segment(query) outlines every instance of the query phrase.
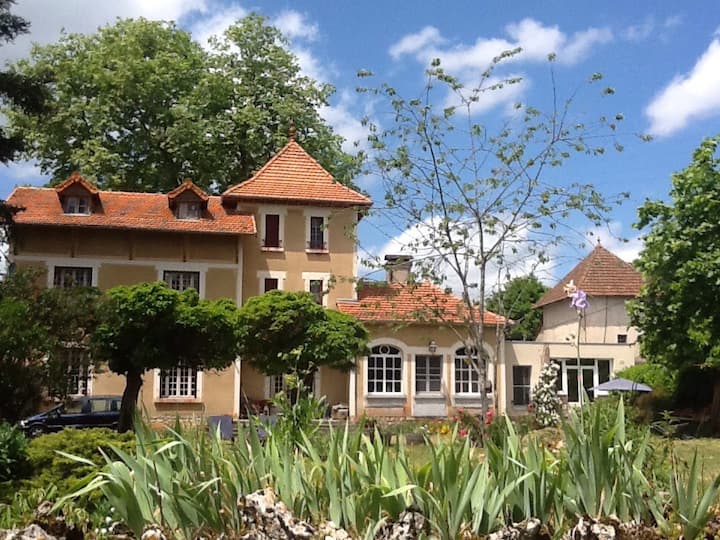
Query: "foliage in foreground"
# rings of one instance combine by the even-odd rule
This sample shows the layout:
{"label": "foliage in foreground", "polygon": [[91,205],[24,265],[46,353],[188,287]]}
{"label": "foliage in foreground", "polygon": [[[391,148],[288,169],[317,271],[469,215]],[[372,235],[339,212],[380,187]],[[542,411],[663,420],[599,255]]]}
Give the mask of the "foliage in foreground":
{"label": "foliage in foreground", "polygon": [[[116,448],[105,454],[106,465],[73,498],[100,489],[106,501],[137,534],[147,524],[159,521],[179,539],[233,532],[241,529],[241,516],[236,504],[239,496],[270,485],[297,516],[315,522],[328,519],[361,536],[370,537],[384,520],[394,520],[408,505],[415,505],[428,519],[435,537],[450,540],[467,533],[484,536],[510,522],[535,515],[558,534],[583,514],[598,518],[616,516],[623,520],[634,519],[650,525],[679,524],[687,529],[686,539],[693,538],[691,525],[701,523],[715,497],[718,481],[706,493],[700,486],[698,470],[694,465],[688,473],[693,482],[676,481],[666,496],[645,464],[648,448],[647,431],[638,439],[631,439],[625,429],[624,406],[619,402],[611,429],[606,430],[599,410],[572,415],[564,427],[567,450],[546,446],[533,437],[521,438],[507,419],[502,443],[489,442],[483,459],[467,438],[461,443],[454,432],[449,441],[435,443],[428,439],[431,458],[425,463],[413,463],[401,441],[394,447],[385,446],[381,437],[368,438],[361,430],[334,430],[326,441],[317,442],[302,434],[296,442],[272,435],[262,444],[255,429],[239,429],[237,444],[229,444],[203,431],[174,429],[160,435],[141,425],[137,427],[135,453]],[[77,457],[77,461],[91,467],[91,461]]]}

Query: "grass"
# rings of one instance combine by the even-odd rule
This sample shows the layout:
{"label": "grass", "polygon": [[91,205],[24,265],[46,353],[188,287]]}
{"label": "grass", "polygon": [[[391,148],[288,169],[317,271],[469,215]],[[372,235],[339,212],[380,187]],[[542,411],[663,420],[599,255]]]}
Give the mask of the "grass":
{"label": "grass", "polygon": [[672,442],[678,455],[685,463],[689,464],[692,460],[694,454],[697,450],[699,468],[704,482],[709,483],[718,475],[720,475],[720,438],[698,438],[685,440],[677,439]]}

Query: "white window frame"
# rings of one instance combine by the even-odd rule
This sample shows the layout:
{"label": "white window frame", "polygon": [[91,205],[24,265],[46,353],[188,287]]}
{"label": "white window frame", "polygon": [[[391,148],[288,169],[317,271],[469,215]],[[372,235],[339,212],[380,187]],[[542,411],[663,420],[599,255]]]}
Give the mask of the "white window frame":
{"label": "white window frame", "polygon": [[[91,396],[93,391],[93,384],[94,372],[93,365],[89,358],[89,352],[85,347],[69,346],[63,349],[62,353],[66,357],[63,359],[67,362],[68,376],[77,378],[77,386],[73,386],[67,394],[72,397],[78,397]],[[85,393],[81,391],[82,384],[84,381]],[[74,362],[76,354],[80,361],[76,363]],[[72,373],[77,369],[77,377]]]}
{"label": "white window frame", "polygon": [[[323,208],[307,208],[304,210],[305,220],[305,249],[306,253],[326,254],[330,252],[329,232],[330,230],[329,225],[331,210]],[[311,217],[323,218],[324,231],[323,238],[325,249],[314,249],[310,248],[311,232]]]}
{"label": "white window frame", "polygon": [[[273,252],[283,252],[285,249],[285,220],[287,213],[287,208],[279,206],[262,206],[259,208],[260,224],[260,232],[258,240],[262,251]],[[264,245],[266,230],[266,215],[279,215],[278,233],[279,247],[265,247]]]}
{"label": "white window frame", "polygon": [[191,272],[199,274],[199,288],[198,293],[201,299],[205,297],[206,283],[206,276],[208,268],[208,265],[189,263],[175,263],[175,264],[164,266],[156,265],[157,275],[157,281],[167,283],[165,280],[165,272]]}
{"label": "white window frame", "polygon": [[[404,349],[397,344],[387,341],[379,341],[370,347],[370,353],[365,360],[365,373],[364,392],[367,397],[381,396],[389,396],[404,397],[405,393],[405,363],[406,353]],[[384,390],[388,381],[385,377],[386,363],[388,359],[397,359],[398,357],[400,361],[400,391],[388,391]],[[382,358],[383,360],[381,387],[383,390],[368,391],[370,379],[370,363],[371,357]],[[387,353],[380,352],[373,354],[373,350],[382,348],[387,346],[389,349]],[[398,353],[392,353],[392,349],[398,350]],[[394,366],[393,371],[398,370]],[[396,382],[393,378],[392,383]]]}
{"label": "white window frame", "polygon": [[63,202],[63,213],[67,215],[82,216],[91,214],[91,201],[89,196],[66,196]]}
{"label": "white window frame", "polygon": [[[442,395],[444,368],[445,364],[443,354],[437,354],[437,350],[436,353],[432,353],[414,354],[414,364],[413,382],[415,395],[423,396]],[[418,357],[423,357],[429,360],[435,358],[439,360],[440,364],[440,385],[438,390],[429,390],[430,382],[429,363],[427,364],[427,368],[422,375],[425,377],[425,390],[417,390],[418,375],[420,372],[418,369]]]}
{"label": "white window frame", "polygon": [[[532,366],[528,365],[512,365],[511,368],[512,380],[511,393],[512,399],[511,399],[513,406],[523,407],[528,405],[532,400]],[[519,384],[515,379],[515,368],[524,368],[529,370],[529,381],[527,385],[523,384]],[[515,403],[515,388],[528,388],[528,403]]]}
{"label": "white window frame", "polygon": [[80,270],[90,269],[90,285],[73,285],[76,286],[97,286],[97,276],[98,270],[97,266],[81,264],[75,261],[71,264],[51,264],[48,273],[48,288],[66,288],[55,284],[55,274],[59,269]]}
{"label": "white window frame", "polygon": [[[275,385],[275,377],[285,377],[285,375],[281,376],[265,376],[265,386],[264,393],[266,401],[274,398],[276,394],[272,392]],[[318,397],[321,389],[321,374],[322,366],[315,371],[313,383],[312,394]],[[282,385],[285,391],[285,385],[284,379]]]}
{"label": "white window frame", "polygon": [[177,220],[196,221],[202,219],[202,206],[200,200],[196,201],[180,201],[177,203],[176,216]]}
{"label": "white window frame", "polygon": [[[161,386],[163,382],[160,369],[153,369],[153,398],[155,402],[176,402],[180,401],[185,402],[202,402],[203,386],[203,370],[196,370],[196,396],[189,396],[185,397],[179,396],[169,397],[161,396]],[[174,369],[181,369],[183,366],[178,366]]]}
{"label": "white window frame", "polygon": [[[458,350],[467,346],[461,343],[451,348],[450,355],[451,359],[452,379],[451,391],[453,395],[461,398],[468,397],[478,397],[481,395],[478,382],[478,392],[457,392],[456,389],[457,376],[456,371],[456,358],[461,358],[457,354]],[[496,390],[494,380],[494,365],[492,352],[489,348],[488,344],[484,344],[484,349],[487,356],[486,374],[487,380],[492,386],[492,391],[486,393],[486,396],[492,396]],[[465,363],[464,368],[468,369],[477,374],[477,372],[472,365]],[[472,386],[472,381],[470,381],[470,389]]]}
{"label": "white window frame", "polygon": [[257,271],[256,275],[258,280],[258,295],[261,295],[265,293],[264,287],[264,283],[265,279],[277,279],[278,283],[278,290],[285,290],[285,286],[286,272],[282,271]]}
{"label": "white window frame", "polygon": [[[570,367],[580,369],[583,367],[589,369],[593,369],[593,387],[600,385],[599,378],[599,361],[609,361],[609,380],[613,379],[613,358],[580,358],[580,362],[590,360],[594,360],[594,366],[588,366],[574,365]],[[574,358],[551,358],[551,362],[560,362],[560,370],[558,374],[559,379],[562,385],[562,389],[558,391],[558,395],[569,397],[568,389],[567,366],[566,360],[577,360]],[[595,391],[595,397],[604,396],[608,396],[608,391]],[[581,402],[579,401],[568,401],[568,404],[578,404]]]}
{"label": "white window frame", "polygon": [[[199,294],[200,284],[200,277],[201,273],[199,271],[191,270],[163,270],[162,281],[166,283],[169,287],[176,291],[181,292],[190,288],[196,289]],[[191,274],[193,278],[197,276],[197,287],[192,286],[188,286],[188,284],[184,283],[182,288],[177,288],[172,287],[171,280],[168,280],[167,274],[177,274],[184,281]]]}
{"label": "white window frame", "polygon": [[326,308],[328,307],[328,300],[330,288],[330,284],[332,273],[312,272],[303,272],[302,277],[304,285],[304,291],[310,292],[310,282],[320,280],[323,282],[323,287],[322,306]]}

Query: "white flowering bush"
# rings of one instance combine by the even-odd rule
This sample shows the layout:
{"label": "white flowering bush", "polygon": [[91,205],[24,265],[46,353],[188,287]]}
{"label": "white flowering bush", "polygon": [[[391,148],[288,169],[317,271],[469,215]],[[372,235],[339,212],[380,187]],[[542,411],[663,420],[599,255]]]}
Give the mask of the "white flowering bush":
{"label": "white flowering bush", "polygon": [[547,363],[540,372],[539,380],[533,390],[533,399],[535,417],[537,424],[543,427],[556,426],[560,421],[560,412],[562,403],[557,393],[556,383],[559,372],[559,365],[555,363]]}

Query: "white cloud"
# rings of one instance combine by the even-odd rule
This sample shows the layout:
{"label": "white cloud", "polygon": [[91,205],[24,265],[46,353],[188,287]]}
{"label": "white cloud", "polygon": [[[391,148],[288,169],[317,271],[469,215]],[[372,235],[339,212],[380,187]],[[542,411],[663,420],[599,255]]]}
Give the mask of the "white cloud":
{"label": "white cloud", "polygon": [[42,173],[36,161],[32,160],[33,161],[22,161],[10,162],[5,168],[6,174],[11,178],[20,182],[26,182],[41,179],[45,180],[46,178]]}
{"label": "white cloud", "polygon": [[30,21],[30,34],[20,36],[12,43],[4,45],[0,49],[0,60],[4,61],[16,59],[27,55],[33,42],[44,44],[57,42],[62,28],[68,33],[88,33],[96,31],[98,27],[114,22],[116,18],[141,17],[152,19],[177,20],[192,13],[206,13],[208,9],[208,0],[115,0],[111,2],[94,0],[65,0],[61,2],[54,0],[24,0],[19,2],[12,8],[12,12]]}
{"label": "white cloud", "polygon": [[574,64],[586,57],[591,49],[595,46],[611,42],[613,39],[613,34],[609,28],[590,28],[589,29],[575,33],[559,57],[559,60],[565,63]]}
{"label": "white cloud", "polygon": [[213,36],[221,36],[227,28],[248,14],[247,10],[239,6],[234,6],[226,10],[215,13],[211,17],[199,19],[190,29],[194,39],[204,47],[207,47],[209,39]]}
{"label": "white cloud", "polygon": [[448,41],[433,27],[426,27],[418,33],[406,35],[390,48],[389,53],[396,60],[405,55],[412,55],[421,63],[426,64],[434,58],[440,58],[445,69],[456,73],[466,69],[484,70],[491,64],[493,59],[503,52],[521,47],[522,53],[506,61],[513,62],[523,61],[536,62],[545,61],[549,53],[556,53],[558,61],[572,65],[582,60],[592,49],[594,45],[606,43],[613,39],[613,35],[609,28],[597,28],[591,27],[575,33],[570,38],[556,26],[549,26],[528,17],[518,22],[507,25],[505,31],[509,38],[495,37],[480,37],[471,45],[459,45],[451,47],[439,47]]}
{"label": "white cloud", "polygon": [[587,236],[587,242],[589,246],[593,246],[599,241],[601,245],[622,259],[627,262],[632,262],[638,258],[639,254],[643,247],[642,237],[638,234],[628,238],[624,238],[622,222],[617,221],[613,221],[603,228],[595,228],[588,231]]}
{"label": "white cloud", "polygon": [[[470,114],[480,114],[493,109],[499,106],[506,105],[506,112],[509,116],[515,112],[514,103],[519,102],[530,86],[530,81],[519,73],[508,75],[507,79],[520,78],[520,81],[511,84],[505,83],[502,87],[492,88],[501,83],[505,78],[495,77],[491,77],[484,81],[483,87],[488,89],[477,94],[477,100],[470,104]],[[455,93],[448,93],[443,107],[460,107],[462,103],[460,97]],[[472,88],[477,85],[477,80],[468,79],[463,81],[465,88]]]}
{"label": "white cloud", "polygon": [[427,26],[418,32],[413,34],[409,34],[405,36],[399,41],[392,45],[388,51],[393,59],[397,59],[401,56],[407,54],[415,54],[431,46],[439,45],[445,41],[441,36],[437,28],[431,26]]}
{"label": "white cloud", "polygon": [[692,120],[701,119],[720,114],[720,37],[712,41],[707,49],[697,61],[689,73],[675,77],[652,101],[644,111],[650,122],[649,133],[658,136],[668,136],[682,129]]}
{"label": "white cloud", "polygon": [[318,25],[309,21],[306,15],[293,10],[285,10],[272,20],[272,25],[276,27],[290,40],[301,39],[313,41],[317,38],[319,31]]}
{"label": "white cloud", "polygon": [[621,32],[621,36],[626,40],[634,42],[639,42],[644,41],[652,37],[658,37],[664,41],[668,38],[672,30],[682,23],[682,16],[678,15],[667,16],[664,20],[659,23],[653,15],[649,15],[641,22],[627,27]]}
{"label": "white cloud", "polygon": [[334,131],[345,139],[342,146],[343,151],[350,153],[355,153],[359,149],[368,149],[368,143],[367,139],[368,133],[367,127],[363,126],[357,115],[352,110],[356,104],[357,98],[355,94],[347,90],[340,93],[340,102],[336,105],[324,106],[319,111],[320,116],[324,119],[332,126]]}
{"label": "white cloud", "polygon": [[[362,264],[360,271],[361,276],[369,274],[376,279],[384,279],[383,272],[377,268],[383,263],[386,254],[402,254],[412,256],[415,261],[426,261],[425,264],[434,263],[438,275],[445,276],[443,285],[451,288],[458,295],[462,290],[462,282],[457,272],[439,256],[439,252],[430,247],[423,247],[423,240],[433,237],[434,225],[438,220],[427,219],[424,223],[413,226],[399,232],[378,249],[368,250],[366,257],[372,258],[372,263]],[[541,262],[531,251],[526,231],[521,231],[507,241],[507,247],[504,253],[505,260],[501,268],[494,262],[486,266],[486,295],[503,285],[508,279],[533,273],[540,276],[546,276],[553,264],[553,260]],[[466,282],[474,289],[479,282],[480,273],[478,268],[471,265]],[[471,233],[469,242],[476,242],[477,234]],[[516,248],[516,253],[512,252],[511,247]]]}

